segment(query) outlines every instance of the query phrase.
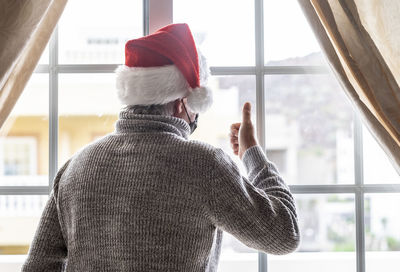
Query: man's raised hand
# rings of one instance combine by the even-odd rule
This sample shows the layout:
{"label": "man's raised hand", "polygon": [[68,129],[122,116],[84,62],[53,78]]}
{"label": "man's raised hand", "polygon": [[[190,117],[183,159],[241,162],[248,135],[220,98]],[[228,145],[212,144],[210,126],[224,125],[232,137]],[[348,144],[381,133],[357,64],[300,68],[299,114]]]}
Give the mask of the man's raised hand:
{"label": "man's raised hand", "polygon": [[251,104],[248,102],[246,102],[243,107],[242,114],[242,123],[235,123],[231,125],[229,136],[230,136],[230,140],[231,146],[235,155],[238,155],[241,160],[245,151],[249,148],[257,144],[257,142],[255,134],[255,130],[251,120]]}

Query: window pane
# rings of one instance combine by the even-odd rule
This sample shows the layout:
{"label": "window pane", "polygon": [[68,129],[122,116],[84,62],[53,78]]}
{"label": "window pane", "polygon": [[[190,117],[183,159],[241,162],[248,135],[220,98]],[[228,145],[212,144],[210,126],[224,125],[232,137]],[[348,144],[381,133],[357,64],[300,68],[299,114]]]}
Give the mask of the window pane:
{"label": "window pane", "polygon": [[363,158],[364,180],[365,183],[383,184],[384,183],[393,183],[397,184],[400,183],[400,177],[394,168],[385,152],[383,150],[365,125],[363,125]]}
{"label": "window pane", "polygon": [[355,223],[354,196],[347,194],[330,194],[328,195],[295,195],[298,212],[301,235],[301,242],[297,251],[291,254],[279,256],[273,255],[268,255],[268,271],[279,271],[320,272],[322,267],[324,272],[335,272],[339,271],[344,272],[356,271],[355,236]]}
{"label": "window pane", "polygon": [[142,0],[116,0],[112,1],[102,0],[87,0],[83,1],[75,0],[70,0],[67,5],[59,23],[59,63],[124,63],[124,51],[126,41],[132,39],[142,36],[143,32],[142,21],[143,21]]}
{"label": "window pane", "polygon": [[254,37],[254,1],[240,0],[235,1],[225,0],[213,1],[215,0],[204,0],[200,1],[188,0],[173,0],[173,9],[174,23],[187,23],[191,29],[197,43],[208,60],[210,66],[247,66],[255,64]]}
{"label": "window pane", "polygon": [[65,161],[66,161],[82,147],[114,130],[114,124],[118,117],[118,113],[122,107],[118,100],[114,84],[115,80],[114,74],[59,74],[59,134],[58,145],[59,149],[58,156],[58,166],[61,167]]}
{"label": "window pane", "polygon": [[[4,195],[0,197],[0,254],[8,255],[11,254],[16,254],[20,255],[28,253],[29,246],[34,236],[39,220],[48,198],[48,195]],[[0,262],[0,270],[5,271],[1,268],[2,264]]]}
{"label": "window pane", "polygon": [[249,101],[252,105],[252,115],[251,117],[255,126],[256,121],[256,107],[255,76],[212,76],[209,81],[209,85],[213,92],[214,102],[211,108],[203,114],[199,114],[198,127],[190,138],[200,140],[221,148],[232,157],[239,167],[243,175],[245,174],[245,170],[238,156],[234,155],[230,146],[230,141],[229,136],[231,123],[241,122],[242,118],[242,109],[244,102]]}
{"label": "window pane", "polygon": [[296,1],[290,0],[264,0],[264,24],[265,64],[268,65],[326,65],[326,63],[319,46],[309,25],[301,9]]}
{"label": "window pane", "polygon": [[48,107],[49,99],[48,74],[33,74],[31,77],[25,89],[21,95],[5,123],[0,130],[0,186],[21,186],[48,185],[48,126]]}
{"label": "window pane", "polygon": [[[190,137],[190,139],[200,140],[221,148],[236,162],[243,175],[247,176],[243,165],[239,158],[231,151],[229,135],[231,123],[241,122],[241,112],[243,104],[247,101],[252,102],[252,119],[255,124],[255,114],[256,110],[255,97],[255,76],[228,76],[220,77],[214,76],[209,80],[209,84],[213,91],[214,99],[214,104],[206,113],[199,115],[198,126],[196,130]],[[244,245],[231,235],[225,232],[223,236],[223,241],[220,261],[218,271],[223,272],[257,271],[258,267],[258,255],[256,250],[251,249]]]}
{"label": "window pane", "polygon": [[382,271],[389,272],[393,272],[398,271],[400,256],[400,217],[398,209],[400,206],[400,194],[365,194],[365,236],[366,258],[366,272],[378,272]]}
{"label": "window pane", "polygon": [[346,95],[331,74],[324,75],[278,75],[266,76],[266,131],[267,155],[276,160],[277,166],[289,184],[347,184],[354,183],[353,111]]}

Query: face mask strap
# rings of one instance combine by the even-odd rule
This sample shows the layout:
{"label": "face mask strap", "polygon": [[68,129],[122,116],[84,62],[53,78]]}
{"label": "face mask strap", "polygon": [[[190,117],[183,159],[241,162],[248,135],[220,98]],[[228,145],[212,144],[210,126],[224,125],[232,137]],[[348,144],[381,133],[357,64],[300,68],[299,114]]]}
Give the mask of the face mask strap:
{"label": "face mask strap", "polygon": [[182,103],[186,113],[189,120],[189,124],[191,131],[192,134],[197,127],[197,122],[199,114],[197,113],[194,121],[192,122],[185,106],[183,102],[183,99],[181,99]]}
{"label": "face mask strap", "polygon": [[192,122],[190,118],[187,110],[183,102],[183,99],[181,99],[181,101],[182,103],[188,118],[190,123]]}

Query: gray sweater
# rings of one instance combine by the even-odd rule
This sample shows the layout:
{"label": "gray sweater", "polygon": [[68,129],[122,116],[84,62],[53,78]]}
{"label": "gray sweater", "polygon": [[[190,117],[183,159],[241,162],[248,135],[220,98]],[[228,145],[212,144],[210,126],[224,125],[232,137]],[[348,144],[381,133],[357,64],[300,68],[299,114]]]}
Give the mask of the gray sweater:
{"label": "gray sweater", "polygon": [[259,146],[250,147],[243,155],[243,162],[249,178],[242,177],[237,166],[223,150],[202,142],[188,139],[191,130],[185,120],[174,117],[135,114],[129,110],[124,109],[119,112],[114,131],[82,148],[63,165],[56,175],[51,193],[42,215],[22,271],[127,271],[148,272],[152,271],[175,272],[216,271],[220,254],[223,231],[229,232],[247,246],[271,254],[288,254],[297,248],[300,239],[295,202],[289,189],[282,179],[275,165],[268,159]]}

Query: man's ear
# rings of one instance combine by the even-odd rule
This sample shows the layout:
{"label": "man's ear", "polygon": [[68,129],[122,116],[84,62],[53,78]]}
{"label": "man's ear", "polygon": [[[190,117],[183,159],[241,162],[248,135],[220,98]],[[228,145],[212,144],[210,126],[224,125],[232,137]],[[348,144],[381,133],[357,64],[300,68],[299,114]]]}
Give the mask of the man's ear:
{"label": "man's ear", "polygon": [[182,113],[183,109],[183,105],[181,99],[179,98],[180,99],[176,99],[174,103],[174,116],[178,116]]}

